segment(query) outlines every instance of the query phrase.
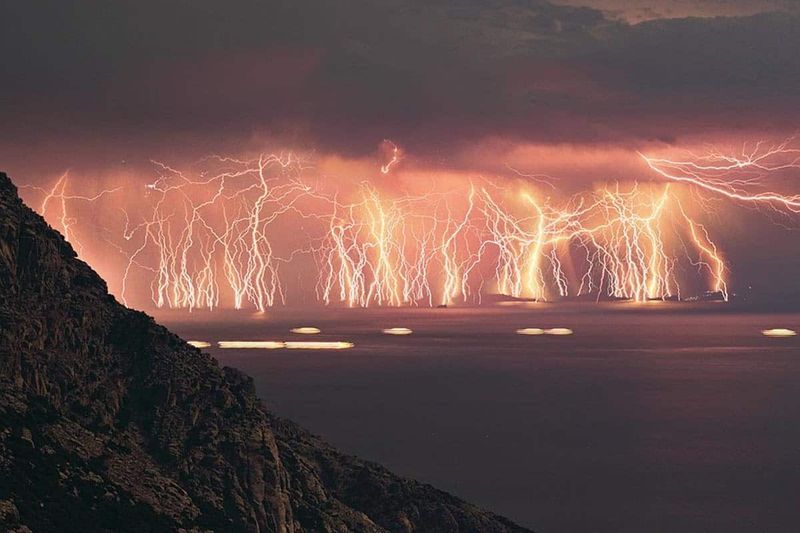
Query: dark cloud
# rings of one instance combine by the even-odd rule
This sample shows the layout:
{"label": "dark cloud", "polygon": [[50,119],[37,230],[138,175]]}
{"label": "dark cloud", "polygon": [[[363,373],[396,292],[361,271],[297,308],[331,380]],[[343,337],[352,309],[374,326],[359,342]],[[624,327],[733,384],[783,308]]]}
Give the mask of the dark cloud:
{"label": "dark cloud", "polygon": [[109,135],[162,138],[189,131],[216,138],[263,133],[353,154],[373,149],[380,139],[391,136],[417,152],[437,151],[490,136],[537,142],[637,142],[732,130],[795,129],[800,92],[800,16],[771,12],[742,17],[657,20],[631,25],[595,9],[558,5],[543,1],[502,0],[416,3],[394,0],[348,0],[115,2],[81,0],[74,2],[6,2],[0,10],[0,45],[3,49],[0,116],[4,139]]}
{"label": "dark cloud", "polygon": [[553,0],[558,4],[577,6],[590,6],[604,11],[608,16],[620,18],[633,22],[663,18],[710,17],[725,16],[747,16],[761,13],[778,11],[800,13],[800,7],[796,0]]}

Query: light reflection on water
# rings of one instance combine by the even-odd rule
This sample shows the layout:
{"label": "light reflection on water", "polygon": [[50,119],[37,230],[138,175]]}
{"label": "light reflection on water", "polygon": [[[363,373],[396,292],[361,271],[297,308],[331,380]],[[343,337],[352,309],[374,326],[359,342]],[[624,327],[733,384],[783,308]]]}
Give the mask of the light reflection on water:
{"label": "light reflection on water", "polygon": [[394,327],[392,328],[387,328],[382,330],[383,333],[389,335],[394,335],[403,336],[412,334],[413,332],[411,329],[403,327]]}
{"label": "light reflection on water", "polygon": [[322,331],[318,328],[305,326],[307,327],[302,327],[292,328],[290,331],[291,333],[307,335],[315,335],[320,333]]}
{"label": "light reflection on water", "polygon": [[212,347],[210,342],[204,341],[190,340],[186,343],[196,348],[202,348],[200,349]]}
{"label": "light reflection on water", "polygon": [[793,330],[785,328],[774,328],[772,329],[767,329],[762,331],[762,335],[769,337],[793,337],[798,334]]}
{"label": "light reflection on water", "polygon": [[314,350],[339,350],[353,348],[354,346],[353,342],[343,341],[286,341],[284,344],[287,349]]}
{"label": "light reflection on water", "polygon": [[[800,491],[800,337],[770,338],[760,332],[779,326],[798,329],[800,315],[736,314],[681,312],[619,312],[600,306],[592,313],[541,305],[534,310],[511,306],[490,309],[276,310],[260,322],[227,314],[212,321],[171,322],[170,326],[185,338],[228,339],[283,338],[294,323],[315,323],[322,331],[319,341],[355,343],[347,352],[208,350],[222,361],[253,376],[258,390],[271,409],[298,422],[345,451],[380,462],[402,474],[426,481],[540,531],[640,532],[645,531],[795,531],[797,521],[796,496]],[[525,328],[570,328],[576,333],[569,337],[516,335]],[[400,339],[382,332],[401,323],[415,334]]]}
{"label": "light reflection on water", "polygon": [[[352,348],[354,344],[347,341],[219,341],[217,344],[220,349],[271,350],[289,349],[292,350],[339,350]],[[211,343],[205,343],[206,347],[210,347]]]}
{"label": "light reflection on water", "polygon": [[285,344],[281,341],[219,341],[218,344],[219,348],[224,349],[280,349],[285,347]]}

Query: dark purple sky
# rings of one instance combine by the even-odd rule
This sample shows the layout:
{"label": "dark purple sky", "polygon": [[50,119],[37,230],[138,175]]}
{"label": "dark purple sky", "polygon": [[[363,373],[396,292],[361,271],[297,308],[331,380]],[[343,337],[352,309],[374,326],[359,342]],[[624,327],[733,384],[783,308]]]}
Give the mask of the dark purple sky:
{"label": "dark purple sky", "polygon": [[[380,139],[389,136],[415,152],[447,153],[462,144],[496,136],[527,142],[624,143],[627,147],[649,142],[678,143],[687,137],[759,131],[794,132],[800,107],[800,15],[787,0],[700,1],[542,0],[496,0],[445,2],[287,0],[114,2],[74,1],[5,2],[0,9],[0,41],[3,77],[0,86],[0,145],[61,140],[91,144],[108,137],[144,145],[191,135],[216,143],[262,135],[350,154],[372,152]],[[658,18],[701,15],[697,18]]]}

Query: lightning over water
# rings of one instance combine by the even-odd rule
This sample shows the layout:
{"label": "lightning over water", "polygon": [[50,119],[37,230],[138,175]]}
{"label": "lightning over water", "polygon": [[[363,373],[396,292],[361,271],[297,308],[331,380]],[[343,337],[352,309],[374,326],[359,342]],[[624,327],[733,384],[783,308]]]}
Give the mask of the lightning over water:
{"label": "lightning over water", "polygon": [[[114,206],[117,228],[110,223],[103,243],[122,259],[116,272],[121,301],[142,300],[132,287],[147,286],[150,304],[156,308],[188,309],[249,308],[262,312],[301,295],[325,305],[368,306],[442,306],[481,303],[488,294],[542,302],[567,298],[635,300],[683,299],[703,291],[727,301],[729,265],[696,207],[683,178],[654,182],[608,182],[570,196],[515,169],[508,179],[489,181],[477,175],[460,180],[457,185],[397,188],[383,183],[400,159],[400,147],[384,140],[390,159],[381,165],[375,177],[332,188],[315,170],[312,159],[289,153],[264,153],[252,158],[208,156],[188,170],[152,161],[153,176],[138,187],[128,185],[86,194],[71,193],[76,183],[63,174],[50,189],[36,188],[30,191],[41,195],[40,210],[84,254],[89,246],[81,241],[84,219],[70,213],[71,203]],[[652,169],[693,167],[701,177],[698,166],[647,159]],[[692,186],[719,187],[722,179],[695,177]],[[764,159],[751,155],[748,160],[767,170]],[[733,162],[735,168],[750,164]]]}

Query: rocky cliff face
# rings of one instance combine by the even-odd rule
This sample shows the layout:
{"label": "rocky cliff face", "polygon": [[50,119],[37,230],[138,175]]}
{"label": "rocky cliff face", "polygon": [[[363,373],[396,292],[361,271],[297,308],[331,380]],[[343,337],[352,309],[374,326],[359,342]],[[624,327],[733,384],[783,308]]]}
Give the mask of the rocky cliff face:
{"label": "rocky cliff face", "polygon": [[219,367],[215,359],[191,347],[144,314],[125,308],[107,293],[106,283],[87,265],[78,259],[69,244],[21,201],[8,177],[0,172],[0,527],[14,531],[119,531],[376,532],[389,531],[518,532],[526,530],[424,484],[397,477],[379,466],[343,455],[290,422],[269,414],[257,399],[250,379],[233,369]]}

